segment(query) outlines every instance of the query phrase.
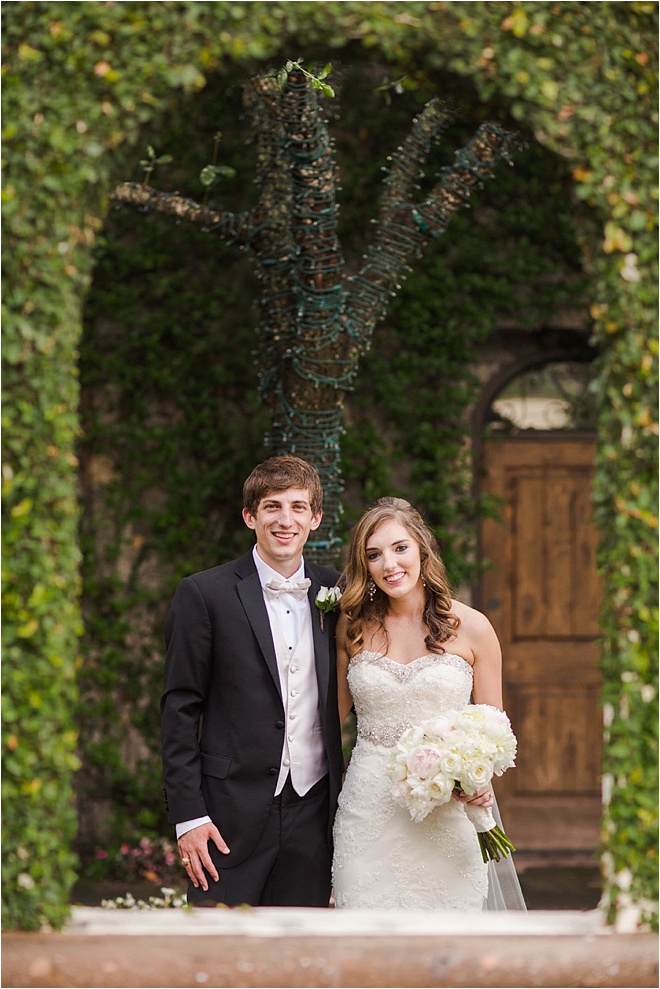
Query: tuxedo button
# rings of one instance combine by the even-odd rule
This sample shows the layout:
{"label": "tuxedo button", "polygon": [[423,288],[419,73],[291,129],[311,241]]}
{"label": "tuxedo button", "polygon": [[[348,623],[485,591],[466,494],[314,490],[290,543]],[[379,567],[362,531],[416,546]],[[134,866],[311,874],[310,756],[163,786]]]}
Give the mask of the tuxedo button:
{"label": "tuxedo button", "polygon": [[275,725],[275,727],[279,729],[283,729],[285,726],[285,722],[281,720],[278,720]]}
{"label": "tuxedo button", "polygon": [[278,774],[278,772],[277,768],[272,767],[268,769],[268,773],[272,776],[274,776]]}

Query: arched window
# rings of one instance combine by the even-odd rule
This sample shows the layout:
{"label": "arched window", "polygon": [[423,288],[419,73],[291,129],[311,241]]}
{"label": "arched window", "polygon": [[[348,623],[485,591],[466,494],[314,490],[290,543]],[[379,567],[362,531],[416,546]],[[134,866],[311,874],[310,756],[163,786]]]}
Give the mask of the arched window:
{"label": "arched window", "polygon": [[506,384],[491,400],[486,420],[486,435],[512,435],[530,431],[591,431],[596,429],[596,408],[595,395],[591,386],[595,376],[594,366],[590,361],[570,360],[555,360],[524,370]]}

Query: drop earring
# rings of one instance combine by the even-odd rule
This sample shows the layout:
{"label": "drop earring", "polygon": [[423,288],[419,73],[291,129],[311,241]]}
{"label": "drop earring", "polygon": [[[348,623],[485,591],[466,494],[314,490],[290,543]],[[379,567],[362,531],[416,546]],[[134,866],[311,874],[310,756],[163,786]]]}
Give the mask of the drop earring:
{"label": "drop earring", "polygon": [[370,602],[374,600],[377,588],[375,582],[371,576],[368,581],[367,590],[367,595]]}

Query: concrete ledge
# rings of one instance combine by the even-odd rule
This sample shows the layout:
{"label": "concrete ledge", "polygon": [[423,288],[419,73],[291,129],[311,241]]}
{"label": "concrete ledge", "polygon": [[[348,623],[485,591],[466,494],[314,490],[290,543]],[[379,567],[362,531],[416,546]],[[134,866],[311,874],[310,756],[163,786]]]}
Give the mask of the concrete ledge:
{"label": "concrete ledge", "polygon": [[7,933],[3,935],[2,982],[4,989],[16,987],[108,987],[114,989],[149,987],[307,987],[455,987],[595,987],[657,987],[657,938],[650,934],[619,934],[604,925],[599,912],[533,911],[526,914],[452,914],[419,912],[294,910],[287,909],[115,912],[94,908],[77,908],[63,933]]}
{"label": "concrete ledge", "polygon": [[278,938],[292,935],[329,937],[362,935],[369,936],[471,935],[477,933],[483,935],[611,935],[612,929],[606,925],[600,911],[577,912],[557,911],[447,913],[418,910],[334,910],[291,908],[274,908],[117,910],[82,907],[74,907],[65,934],[123,935],[240,935]]}

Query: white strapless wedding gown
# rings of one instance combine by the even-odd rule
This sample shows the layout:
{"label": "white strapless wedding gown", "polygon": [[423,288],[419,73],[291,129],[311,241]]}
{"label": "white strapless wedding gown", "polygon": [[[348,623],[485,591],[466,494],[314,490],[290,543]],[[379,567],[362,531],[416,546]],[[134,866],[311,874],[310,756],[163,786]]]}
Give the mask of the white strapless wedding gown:
{"label": "white strapless wedding gown", "polygon": [[334,831],[333,885],[336,908],[425,909],[456,911],[482,911],[488,891],[488,867],[484,865],[475,828],[467,817],[463,805],[454,799],[436,808],[421,822],[415,823],[406,809],[396,804],[388,789],[387,767],[392,749],[405,729],[419,724],[450,709],[460,709],[470,702],[473,678],[471,665],[455,654],[427,655],[403,666],[376,652],[363,651],[352,658],[349,665],[348,680],[357,715],[358,735],[340,796]]}

